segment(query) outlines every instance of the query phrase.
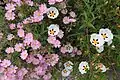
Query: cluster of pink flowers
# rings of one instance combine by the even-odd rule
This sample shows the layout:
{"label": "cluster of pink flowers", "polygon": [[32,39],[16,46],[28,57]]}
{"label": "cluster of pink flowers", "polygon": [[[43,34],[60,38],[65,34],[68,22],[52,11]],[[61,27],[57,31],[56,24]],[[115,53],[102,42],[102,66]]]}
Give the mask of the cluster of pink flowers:
{"label": "cluster of pink flowers", "polygon": [[30,77],[33,78],[40,79],[41,77],[45,80],[50,80],[52,76],[51,74],[46,71],[49,71],[50,66],[53,66],[57,63],[59,59],[57,54],[53,54],[45,55],[45,57],[43,57],[43,56],[39,54],[33,55],[31,53],[31,56],[30,54],[26,60],[27,63],[33,63],[31,64],[35,65],[35,67],[30,74]]}
{"label": "cluster of pink flowers", "polygon": [[12,65],[10,60],[4,59],[5,60],[0,60],[0,72],[1,76],[0,74],[0,80],[23,80],[23,77],[27,74],[28,70],[24,68],[18,69],[18,67],[13,65]]}
{"label": "cluster of pink flowers", "polygon": [[23,23],[26,24],[30,23],[39,22],[42,20],[43,20],[44,16],[43,16],[47,11],[48,10],[46,4],[42,4],[38,7],[40,8],[34,12],[33,16],[31,16],[23,20]]}
{"label": "cluster of pink flowers", "polygon": [[69,14],[71,15],[69,16],[65,16],[63,19],[63,23],[66,24],[72,23],[77,21],[75,20],[77,19],[73,19],[77,16],[76,15],[72,10]]}
{"label": "cluster of pink flowers", "polygon": [[82,53],[80,49],[79,51],[77,47],[70,46],[72,45],[70,44],[69,44],[62,46],[60,49],[61,53],[65,54],[66,53],[71,53],[71,56],[74,57],[76,55],[81,55]]}

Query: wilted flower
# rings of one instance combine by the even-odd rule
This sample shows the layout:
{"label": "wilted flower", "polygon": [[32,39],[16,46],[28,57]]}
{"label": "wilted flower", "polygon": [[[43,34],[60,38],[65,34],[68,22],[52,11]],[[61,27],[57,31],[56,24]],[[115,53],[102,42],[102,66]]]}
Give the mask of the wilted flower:
{"label": "wilted flower", "polygon": [[73,46],[72,48],[71,44],[67,44],[66,46],[65,44],[66,52],[71,53],[73,50]]}
{"label": "wilted flower", "polygon": [[71,17],[75,18],[76,16],[75,12],[72,11],[69,13]]}
{"label": "wilted flower", "polygon": [[62,39],[64,35],[64,32],[61,30],[58,31],[60,32],[56,35],[61,39]]}
{"label": "wilted flower", "polygon": [[7,37],[7,40],[11,40],[15,37],[14,36],[13,34],[9,34]]}
{"label": "wilted flower", "polygon": [[86,61],[82,61],[79,65],[79,68],[78,68],[81,74],[87,73],[87,70],[89,70],[89,66],[87,62]]}
{"label": "wilted flower", "polygon": [[96,69],[100,69],[102,73],[103,72],[106,72],[107,68],[101,63],[98,63],[96,67]]}

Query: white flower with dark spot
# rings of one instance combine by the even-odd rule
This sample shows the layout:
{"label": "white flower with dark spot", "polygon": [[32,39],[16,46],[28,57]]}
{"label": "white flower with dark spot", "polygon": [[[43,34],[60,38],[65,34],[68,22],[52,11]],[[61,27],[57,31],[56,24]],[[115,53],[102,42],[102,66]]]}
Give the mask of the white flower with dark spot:
{"label": "white flower with dark spot", "polygon": [[104,41],[104,40],[101,35],[95,33],[91,35],[90,41],[92,44],[93,45],[97,47],[99,47],[103,46],[105,42]]}
{"label": "white flower with dark spot", "polygon": [[112,42],[113,36],[113,35],[110,29],[106,28],[107,29],[100,29],[99,33],[103,38],[106,43],[107,41],[109,46]]}
{"label": "white flower with dark spot", "polygon": [[65,70],[66,69],[67,69],[71,71],[72,71],[73,67],[73,63],[70,61],[68,61],[64,63]]}
{"label": "white flower with dark spot", "polygon": [[79,68],[78,68],[81,74],[83,74],[87,73],[88,69],[89,71],[89,67],[88,62],[84,61],[83,61],[79,64]]}
{"label": "white flower with dark spot", "polygon": [[62,72],[62,76],[66,77],[70,75],[71,71],[66,69],[63,69]]}
{"label": "white flower with dark spot", "polygon": [[59,14],[59,13],[58,9],[54,7],[50,7],[48,10],[47,14],[48,18],[53,19],[57,18]]}
{"label": "white flower with dark spot", "polygon": [[51,24],[48,28],[48,33],[50,36],[54,36],[58,34],[59,32],[59,25],[55,24]]}

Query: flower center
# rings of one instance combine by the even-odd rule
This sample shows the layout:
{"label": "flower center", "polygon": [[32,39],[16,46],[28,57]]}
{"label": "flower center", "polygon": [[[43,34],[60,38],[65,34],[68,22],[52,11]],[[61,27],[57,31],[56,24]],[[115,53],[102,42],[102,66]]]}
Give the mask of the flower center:
{"label": "flower center", "polygon": [[54,11],[51,11],[50,13],[50,17],[54,17],[55,15]]}
{"label": "flower center", "polygon": [[99,44],[98,39],[93,39],[92,43],[96,44],[95,45]]}
{"label": "flower center", "polygon": [[101,34],[105,40],[106,37],[107,38],[108,38],[106,34],[107,33],[103,34]]}
{"label": "flower center", "polygon": [[62,71],[65,73],[67,73],[67,71],[65,70]]}
{"label": "flower center", "polygon": [[52,28],[52,30],[50,30],[50,34],[55,35],[53,34],[57,31],[54,31]]}
{"label": "flower center", "polygon": [[68,62],[66,65],[67,66],[69,66],[67,67],[71,66]]}
{"label": "flower center", "polygon": [[83,65],[83,70],[87,71],[86,70],[88,69],[87,66],[88,65],[84,66]]}

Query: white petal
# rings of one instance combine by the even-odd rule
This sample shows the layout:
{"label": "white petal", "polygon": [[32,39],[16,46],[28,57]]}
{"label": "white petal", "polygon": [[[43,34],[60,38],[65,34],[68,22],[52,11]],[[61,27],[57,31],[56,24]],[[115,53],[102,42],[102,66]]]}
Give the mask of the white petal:
{"label": "white petal", "polygon": [[67,44],[69,45],[65,45],[66,50],[69,54],[70,53],[73,51],[73,46],[72,48],[71,44]]}
{"label": "white petal", "polygon": [[[59,13],[58,9],[54,7],[50,7],[48,10],[47,14],[48,18],[53,19],[57,18],[59,14]],[[53,11],[55,13],[54,16],[50,16],[50,12],[52,12]]]}
{"label": "white petal", "polygon": [[66,77],[70,75],[71,71],[67,70],[68,69],[63,69],[62,72],[62,76]]}
{"label": "white petal", "polygon": [[109,47],[112,43],[112,40],[109,40],[111,41],[107,41],[109,42],[107,43]]}
{"label": "white petal", "polygon": [[102,47],[96,47],[96,49],[98,52],[99,53],[103,52],[104,50],[104,46],[100,46]]}

